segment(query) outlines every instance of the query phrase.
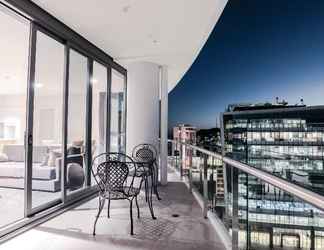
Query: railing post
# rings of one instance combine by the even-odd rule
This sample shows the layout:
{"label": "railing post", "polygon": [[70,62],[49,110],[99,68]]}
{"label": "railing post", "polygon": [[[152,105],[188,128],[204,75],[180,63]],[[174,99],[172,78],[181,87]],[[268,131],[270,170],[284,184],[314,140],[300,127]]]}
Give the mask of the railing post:
{"label": "railing post", "polygon": [[179,144],[180,148],[179,160],[180,172],[181,181],[183,178],[183,160],[184,156],[183,158],[184,144],[183,146],[180,142]]}
{"label": "railing post", "polygon": [[175,156],[175,166],[177,170],[179,167],[179,162],[180,150],[177,140],[175,143],[175,151],[176,149],[175,153],[176,151]]}
{"label": "railing post", "polygon": [[193,149],[191,149],[189,149],[188,154],[189,159],[188,157],[189,169],[188,174],[189,186],[189,190],[191,193],[193,188],[192,177],[192,151],[189,151]]}
{"label": "railing post", "polygon": [[204,218],[207,218],[208,206],[208,173],[207,175],[208,169],[208,155],[206,154],[204,154],[203,159],[204,159],[203,164],[203,191],[204,201],[203,214]]}
{"label": "railing post", "polygon": [[176,147],[175,143],[172,141],[171,142],[171,155],[173,158],[175,154],[174,154]]}
{"label": "railing post", "polygon": [[238,202],[239,197],[238,193],[239,189],[238,180],[239,182],[239,171],[236,167],[231,167],[232,173],[232,181],[231,179],[232,185],[232,249],[234,250],[238,250],[239,236],[239,200]]}

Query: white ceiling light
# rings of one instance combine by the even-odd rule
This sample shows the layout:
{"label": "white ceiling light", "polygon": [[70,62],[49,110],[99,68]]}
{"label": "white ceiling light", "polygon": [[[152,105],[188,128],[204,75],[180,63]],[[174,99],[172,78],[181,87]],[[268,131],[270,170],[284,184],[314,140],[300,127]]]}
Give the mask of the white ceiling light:
{"label": "white ceiling light", "polygon": [[43,86],[43,84],[41,83],[36,83],[34,84],[35,88],[42,88]]}
{"label": "white ceiling light", "polygon": [[96,78],[92,78],[91,81],[92,84],[94,84],[98,83],[98,80]]}

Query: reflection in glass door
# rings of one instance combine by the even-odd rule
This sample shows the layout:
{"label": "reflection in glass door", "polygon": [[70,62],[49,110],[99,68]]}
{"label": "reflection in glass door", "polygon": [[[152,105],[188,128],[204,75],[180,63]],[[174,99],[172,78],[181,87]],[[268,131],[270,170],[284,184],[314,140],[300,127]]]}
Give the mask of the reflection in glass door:
{"label": "reflection in glass door", "polygon": [[0,6],[0,101],[0,197],[0,228],[6,225],[14,222],[24,217],[24,203],[25,167],[26,161],[25,157],[24,136],[26,129],[26,110],[27,88],[28,61],[29,39],[29,22],[18,16],[7,9]]}
{"label": "reflection in glass door", "polygon": [[110,141],[110,151],[115,152],[126,152],[126,144],[125,146],[126,138],[125,128],[126,118],[126,111],[125,107],[126,101],[125,103],[126,93],[125,94],[126,86],[126,81],[125,76],[121,74],[112,68],[111,98],[111,126],[110,130],[111,134]]}
{"label": "reflection in glass door", "polygon": [[86,155],[85,145],[86,139],[86,109],[88,72],[88,58],[84,56],[72,49],[70,51],[68,89],[68,104],[67,127],[67,137],[65,171],[66,174],[65,187],[68,193],[83,188],[85,185],[85,177],[87,176],[85,163]]}
{"label": "reflection in glass door", "polygon": [[106,151],[106,127],[107,121],[106,123],[107,117],[107,68],[104,66],[94,61],[93,66],[93,76],[91,80],[92,88],[92,130],[91,128],[92,134],[92,144],[91,142],[92,148],[92,156],[97,155]]}
{"label": "reflection in glass door", "polygon": [[[91,154],[92,158],[98,155],[107,151],[107,141],[106,137],[107,131],[107,96],[108,98],[107,89],[107,74],[108,72],[106,67],[94,61],[93,66],[93,75],[91,80],[92,92],[92,110],[91,143]],[[105,157],[99,157],[94,164],[98,164],[105,160]],[[96,182],[91,173],[91,185],[96,185]]]}
{"label": "reflection in glass door", "polygon": [[32,208],[38,207],[61,198],[61,182],[62,154],[62,120],[63,114],[62,110],[63,104],[63,90],[64,68],[64,45],[45,34],[37,30],[36,37],[35,77],[33,88],[34,93],[33,116],[33,136],[32,159]]}

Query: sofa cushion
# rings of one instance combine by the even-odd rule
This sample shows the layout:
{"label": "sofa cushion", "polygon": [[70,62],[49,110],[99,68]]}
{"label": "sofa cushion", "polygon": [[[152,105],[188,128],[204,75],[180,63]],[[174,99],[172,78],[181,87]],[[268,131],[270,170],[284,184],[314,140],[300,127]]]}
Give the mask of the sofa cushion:
{"label": "sofa cushion", "polygon": [[[25,149],[24,145],[13,144],[11,145],[4,145],[3,148],[3,153],[4,153],[8,156],[8,160],[10,161],[19,162],[24,162],[25,160]],[[33,146],[33,162],[35,163],[39,163],[43,161],[47,154],[49,150],[47,146]]]}
{"label": "sofa cushion", "polygon": [[25,152],[24,145],[4,145],[3,148],[3,153],[4,153],[8,156],[8,160],[11,161],[24,162],[25,160]]}

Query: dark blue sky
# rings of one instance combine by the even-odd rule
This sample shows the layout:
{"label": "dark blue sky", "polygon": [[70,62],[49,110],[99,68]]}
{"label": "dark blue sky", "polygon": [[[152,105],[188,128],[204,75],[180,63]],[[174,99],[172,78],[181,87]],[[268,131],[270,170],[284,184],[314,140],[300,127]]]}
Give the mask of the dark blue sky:
{"label": "dark blue sky", "polygon": [[169,96],[169,122],[170,128],[178,123],[189,123],[200,128],[214,127],[219,113],[223,111],[228,104],[242,102],[257,102],[274,101],[276,96],[287,101],[291,104],[296,104],[302,97],[306,105],[313,105],[324,104],[324,0],[229,0],[228,4],[200,54],[192,66]]}

